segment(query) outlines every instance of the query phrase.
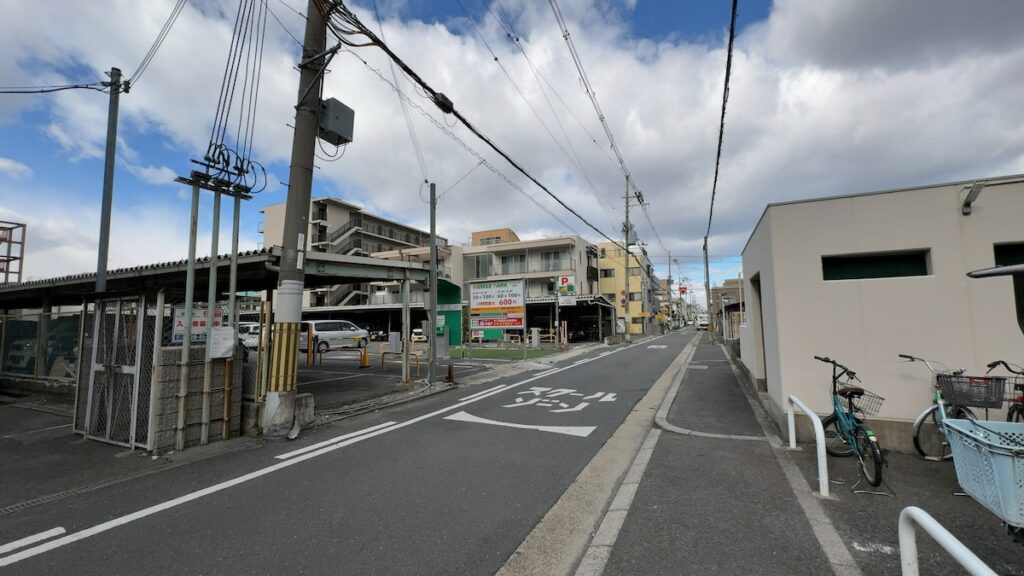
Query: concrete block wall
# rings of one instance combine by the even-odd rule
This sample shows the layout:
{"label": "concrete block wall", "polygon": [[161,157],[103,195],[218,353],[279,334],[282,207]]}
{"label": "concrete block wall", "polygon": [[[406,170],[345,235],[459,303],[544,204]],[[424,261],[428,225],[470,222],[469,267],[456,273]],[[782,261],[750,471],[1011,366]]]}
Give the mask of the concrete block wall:
{"label": "concrete block wall", "polygon": [[[180,384],[179,364],[181,351],[178,347],[166,347],[161,350],[160,363],[160,382],[154,382],[152,391],[156,405],[155,429],[156,435],[155,449],[158,453],[175,450],[178,409],[178,388]],[[186,399],[185,438],[186,448],[200,444],[202,424],[202,396],[205,368],[204,364],[205,346],[193,346],[190,351],[188,390]],[[209,442],[222,440],[222,428],[226,359],[214,359],[211,380]],[[243,364],[241,352],[237,351],[235,356],[230,395],[230,436],[239,436],[241,428],[242,385]]]}

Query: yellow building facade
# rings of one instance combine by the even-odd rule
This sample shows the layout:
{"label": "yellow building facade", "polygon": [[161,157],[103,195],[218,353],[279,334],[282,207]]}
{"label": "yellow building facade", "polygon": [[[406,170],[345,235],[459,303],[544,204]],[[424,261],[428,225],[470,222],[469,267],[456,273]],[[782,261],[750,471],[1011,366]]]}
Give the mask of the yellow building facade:
{"label": "yellow building facade", "polygon": [[[611,242],[599,243],[599,290],[607,299],[615,304],[617,322],[625,322],[627,333],[633,335],[643,335],[650,324],[652,313],[645,304],[645,294],[649,289],[644,281],[643,267],[649,266],[647,262],[643,262],[634,254],[628,254],[629,265],[627,274],[625,253],[623,249]],[[628,291],[626,281],[628,277]],[[615,331],[619,333],[619,326]]]}

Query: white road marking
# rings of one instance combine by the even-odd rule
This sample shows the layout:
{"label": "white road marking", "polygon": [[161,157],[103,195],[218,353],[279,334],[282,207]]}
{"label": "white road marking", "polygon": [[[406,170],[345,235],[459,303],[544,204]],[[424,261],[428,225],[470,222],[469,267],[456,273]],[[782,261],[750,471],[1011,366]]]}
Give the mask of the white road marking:
{"label": "white road marking", "polygon": [[649,349],[663,349],[667,348],[667,345],[650,345],[646,347]]}
{"label": "white road marking", "polygon": [[586,437],[597,428],[593,426],[551,426],[529,425],[491,420],[474,416],[464,411],[461,411],[457,413],[443,418],[449,420],[473,423],[486,424],[512,428],[536,430],[540,431],[580,437]]}
{"label": "white road marking", "polygon": [[62,527],[58,527],[30,536],[0,546],[0,555],[4,554],[31,544],[57,536],[64,534],[67,531]]}
{"label": "white road marking", "polygon": [[853,541],[853,549],[863,552],[873,552],[882,553],[888,555],[893,555],[897,552],[894,547],[882,544],[876,543],[861,544]]}
{"label": "white road marking", "polygon": [[276,456],[275,459],[283,460],[333,444],[339,442],[366,434],[382,428],[390,426],[397,422],[391,421],[354,432],[346,434],[290,452]]}
{"label": "white road marking", "polygon": [[504,387],[504,385],[498,385],[487,390],[481,391],[465,397],[459,399],[459,402],[469,400],[481,395]]}
{"label": "white road marking", "polygon": [[419,422],[463,407],[467,405],[494,395],[532,382],[552,374],[567,370],[574,366],[567,366],[543,373],[509,385],[502,389],[482,394],[470,400],[463,401],[391,426],[385,427],[334,443],[324,447],[249,473],[123,516],[118,517],[94,526],[24,550],[0,559],[0,567],[7,566],[130,523],[269,474],[348,446]]}
{"label": "white road marking", "polygon": [[30,434],[40,432],[58,429],[73,426],[69,422],[68,424],[64,424],[21,432],[12,433],[0,437],[0,439],[6,439]]}
{"label": "white road marking", "polygon": [[297,385],[300,386],[319,383],[335,381],[345,380],[357,377],[363,374],[351,374],[353,375],[334,377],[324,379],[305,382],[298,382]]}

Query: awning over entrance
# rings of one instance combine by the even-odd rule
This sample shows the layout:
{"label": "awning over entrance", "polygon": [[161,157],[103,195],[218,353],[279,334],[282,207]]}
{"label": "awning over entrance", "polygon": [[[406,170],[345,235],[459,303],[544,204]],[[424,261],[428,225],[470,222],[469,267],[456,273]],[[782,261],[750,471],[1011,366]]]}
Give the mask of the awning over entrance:
{"label": "awning over entrance", "polygon": [[[574,299],[575,304],[587,304],[603,306],[613,308],[613,306],[603,295],[597,294],[592,295],[575,295],[570,297]],[[555,303],[559,297],[553,296],[529,297],[525,298],[526,304],[542,304],[546,303],[551,304]]]}

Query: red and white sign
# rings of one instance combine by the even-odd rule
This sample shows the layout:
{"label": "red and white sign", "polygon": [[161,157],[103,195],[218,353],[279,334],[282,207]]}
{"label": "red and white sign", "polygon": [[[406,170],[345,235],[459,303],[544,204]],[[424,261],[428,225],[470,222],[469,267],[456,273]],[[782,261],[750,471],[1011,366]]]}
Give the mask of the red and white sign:
{"label": "red and white sign", "polygon": [[681,295],[683,295],[687,293],[687,287],[682,285],[681,284],[678,288]]}

